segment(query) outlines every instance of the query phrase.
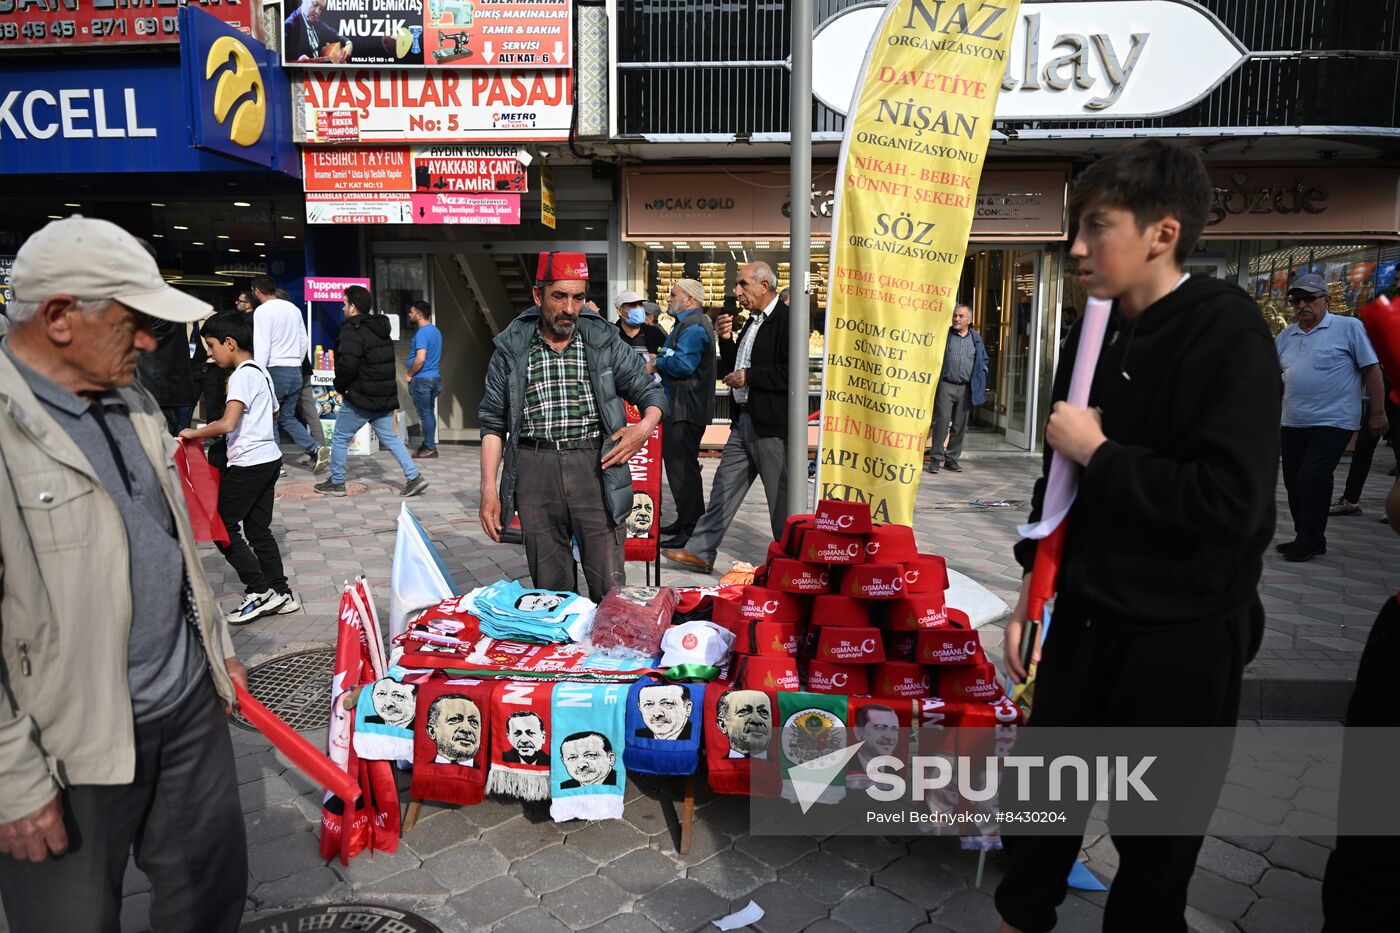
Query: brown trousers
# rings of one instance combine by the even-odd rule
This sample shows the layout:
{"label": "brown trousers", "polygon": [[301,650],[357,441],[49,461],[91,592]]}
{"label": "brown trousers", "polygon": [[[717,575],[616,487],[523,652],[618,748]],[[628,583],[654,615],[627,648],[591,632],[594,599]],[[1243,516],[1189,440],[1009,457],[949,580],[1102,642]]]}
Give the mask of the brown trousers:
{"label": "brown trousers", "polygon": [[598,603],[611,588],[625,585],[624,527],[614,521],[604,495],[599,450],[539,450],[522,446],[519,451],[515,508],[520,517],[530,571],[535,588],[577,592],[577,576],[571,545],[576,540],[590,599]]}

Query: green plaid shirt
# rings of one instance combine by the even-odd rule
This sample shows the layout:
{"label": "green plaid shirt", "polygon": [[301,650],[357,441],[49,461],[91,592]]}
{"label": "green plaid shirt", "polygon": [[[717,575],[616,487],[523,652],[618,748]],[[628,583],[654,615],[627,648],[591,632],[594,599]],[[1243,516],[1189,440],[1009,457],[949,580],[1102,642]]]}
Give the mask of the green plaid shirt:
{"label": "green plaid shirt", "polygon": [[555,353],[545,342],[537,329],[530,342],[522,431],[522,437],[552,441],[561,441],[601,437],[599,413],[589,376],[587,360],[582,340],[576,333],[562,352]]}

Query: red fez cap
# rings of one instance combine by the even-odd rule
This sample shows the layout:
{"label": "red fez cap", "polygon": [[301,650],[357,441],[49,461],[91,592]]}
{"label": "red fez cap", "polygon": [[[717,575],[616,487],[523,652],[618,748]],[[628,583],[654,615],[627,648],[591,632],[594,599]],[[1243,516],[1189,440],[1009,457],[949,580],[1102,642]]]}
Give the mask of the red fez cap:
{"label": "red fez cap", "polygon": [[942,628],[948,625],[947,613],[942,590],[932,593],[912,594],[906,595],[893,605],[886,621],[887,628],[892,631],[905,631]]}
{"label": "red fez cap", "polygon": [[900,564],[866,563],[849,567],[843,575],[839,591],[841,594],[863,599],[900,599],[903,595],[904,579],[903,575],[904,569]]}
{"label": "red fez cap", "polygon": [[995,701],[1004,695],[1004,690],[998,681],[997,671],[994,665],[988,662],[974,664],[941,668],[938,672],[938,695],[949,702],[977,700],[984,701]]}
{"label": "red fez cap", "polygon": [[910,526],[902,525],[883,524],[875,526],[865,537],[865,545],[866,559],[871,562],[894,563],[903,563],[917,559],[918,555],[913,530]]}
{"label": "red fez cap", "polygon": [[906,593],[922,593],[941,592],[948,588],[946,562],[944,558],[937,555],[919,554],[917,558],[905,562],[905,577]]}
{"label": "red fez cap", "polygon": [[860,535],[821,531],[813,527],[805,527],[799,533],[800,542],[796,555],[803,562],[817,564],[858,564],[864,560],[864,538]]}
{"label": "red fez cap", "polygon": [[559,280],[588,280],[589,276],[586,254],[580,253],[546,251],[539,254],[536,279],[540,283]]}
{"label": "red fez cap", "polygon": [[966,629],[944,628],[939,630],[926,630],[918,633],[918,662],[923,664],[940,665],[964,665],[987,662],[981,646],[979,634],[976,630]]}
{"label": "red fez cap", "polygon": [[815,660],[808,663],[806,675],[806,690],[813,693],[854,695],[868,692],[868,676],[866,667],[855,665],[832,664]]}
{"label": "red fez cap", "polygon": [[826,566],[806,564],[787,557],[773,557],[768,564],[767,586],[778,591],[806,594],[824,594],[830,591],[831,573]]}
{"label": "red fez cap", "polygon": [[735,681],[738,688],[771,691],[800,691],[800,680],[795,660],[790,658],[747,656],[742,656],[737,660]]}
{"label": "red fez cap", "polygon": [[867,605],[849,596],[830,594],[816,596],[813,601],[810,619],[812,626],[830,626],[863,627],[872,624]]}
{"label": "red fez cap", "polygon": [[864,534],[872,529],[869,503],[827,499],[819,501],[814,516],[815,527],[819,530],[847,534]]}
{"label": "red fez cap", "polygon": [[800,622],[803,618],[803,603],[792,594],[756,585],[749,585],[744,587],[742,599],[740,603],[740,613],[743,618],[757,621],[780,622]]}
{"label": "red fez cap", "polygon": [[872,664],[884,662],[885,658],[882,634],[878,629],[871,627],[856,628],[825,626],[811,630],[811,634],[816,636],[816,643],[812,656],[814,660],[840,664]]}
{"label": "red fez cap", "polygon": [[911,699],[921,699],[932,694],[931,677],[928,671],[916,663],[893,661],[887,661],[875,667],[871,687],[872,696],[894,699],[902,698]]}

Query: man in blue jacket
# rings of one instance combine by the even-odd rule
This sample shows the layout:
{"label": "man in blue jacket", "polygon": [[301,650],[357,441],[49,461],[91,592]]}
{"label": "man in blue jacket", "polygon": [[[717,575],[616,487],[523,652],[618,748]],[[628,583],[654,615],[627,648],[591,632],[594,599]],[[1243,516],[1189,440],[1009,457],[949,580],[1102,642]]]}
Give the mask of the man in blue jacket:
{"label": "man in blue jacket", "polygon": [[669,295],[669,308],[676,321],[652,369],[661,376],[671,409],[662,436],[662,456],[677,514],[675,523],[662,529],[662,548],[683,548],[705,510],[702,477],[698,459],[699,448],[705,429],[714,418],[717,365],[714,328],[703,307],[704,293],[702,284],[693,278],[676,281]]}
{"label": "man in blue jacket", "polygon": [[[634,504],[629,461],[649,438],[666,411],[665,392],[646,371],[644,361],[620,339],[618,330],[594,312],[585,311],[588,271],[584,254],[546,252],[540,255],[534,297],[537,304],[521,314],[496,337],[479,411],[482,436],[480,518],[484,531],[496,542],[515,513],[519,513],[533,585],[538,589],[578,591],[571,542],[577,542],[590,597],[596,603],[611,589],[625,584],[624,521]],[[627,425],[624,399],[642,411],[639,423]]]}
{"label": "man in blue jacket", "polygon": [[988,362],[988,356],[980,334],[970,328],[970,306],[958,303],[954,309],[937,392],[928,473],[938,473],[941,464],[953,472],[961,472],[959,461],[971,409],[984,404]]}

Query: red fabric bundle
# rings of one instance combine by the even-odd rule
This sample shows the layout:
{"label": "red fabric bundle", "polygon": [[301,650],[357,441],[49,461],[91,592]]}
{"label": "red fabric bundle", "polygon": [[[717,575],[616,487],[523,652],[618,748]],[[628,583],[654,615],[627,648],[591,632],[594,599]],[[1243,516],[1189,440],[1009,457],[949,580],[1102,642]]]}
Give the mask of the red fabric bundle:
{"label": "red fabric bundle", "polygon": [[825,594],[830,590],[831,574],[827,568],[804,563],[794,559],[783,557],[770,558],[767,568],[766,587],[784,592],[803,594]]}
{"label": "red fabric bundle", "polygon": [[655,657],[661,654],[661,640],[669,626],[678,600],[675,588],[617,587],[607,593],[597,607],[589,637],[594,648],[611,656]]}
{"label": "red fabric bundle", "polygon": [[918,556],[913,530],[910,526],[904,525],[883,524],[875,527],[864,537],[866,560],[870,562],[893,563],[903,563],[916,560]]}
{"label": "red fabric bundle", "polygon": [[886,621],[887,629],[893,631],[913,631],[946,627],[949,623],[943,594],[941,590],[933,592],[907,595],[891,606]]}
{"label": "red fabric bundle", "polygon": [[202,441],[197,439],[182,439],[175,452],[175,462],[180,478],[194,537],[197,542],[209,542],[229,546],[231,538],[218,512],[220,474],[206,459]]}
{"label": "red fabric bundle", "polygon": [[468,805],[480,803],[484,795],[490,751],[489,741],[492,682],[461,680],[434,680],[420,686],[414,722],[414,765],[410,793],[416,799]]}
{"label": "red fabric bundle", "polygon": [[987,663],[978,632],[970,629],[957,629],[949,627],[939,630],[928,630],[918,633],[917,663],[931,665],[965,665]]}
{"label": "red fabric bundle", "polygon": [[796,558],[807,563],[845,565],[858,564],[864,561],[864,539],[862,535],[823,531],[810,527],[799,530]]}
{"label": "red fabric bundle", "polygon": [[748,655],[740,655],[736,661],[733,682],[738,686],[748,689],[774,691],[800,691],[800,682],[796,659],[785,657],[764,657]]}
{"label": "red fabric bundle", "polygon": [[905,586],[908,593],[942,592],[948,588],[948,581],[945,558],[935,555],[919,554],[916,558],[905,562]]}
{"label": "red fabric bundle", "polygon": [[841,578],[840,593],[859,599],[900,599],[904,594],[904,568],[898,564],[882,563],[867,563],[848,568]]}
{"label": "red fabric bundle", "polygon": [[704,744],[707,762],[709,785],[714,792],[725,794],[749,794],[769,797],[778,796],[780,785],[776,754],[773,749],[777,703],[775,692],[737,688],[721,682],[713,682],[705,689]]}
{"label": "red fabric bundle", "polygon": [[814,626],[830,626],[863,627],[871,624],[871,617],[866,604],[849,596],[830,594],[814,597],[809,623]]}
{"label": "red fabric bundle", "polygon": [[844,534],[867,534],[872,528],[870,507],[868,503],[842,500],[825,499],[818,502],[813,518],[814,527],[821,531],[836,532]]}
{"label": "red fabric bundle", "polygon": [[805,689],[811,693],[855,695],[867,693],[869,688],[867,668],[861,665],[836,664],[812,659],[807,665],[805,680]]}

